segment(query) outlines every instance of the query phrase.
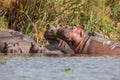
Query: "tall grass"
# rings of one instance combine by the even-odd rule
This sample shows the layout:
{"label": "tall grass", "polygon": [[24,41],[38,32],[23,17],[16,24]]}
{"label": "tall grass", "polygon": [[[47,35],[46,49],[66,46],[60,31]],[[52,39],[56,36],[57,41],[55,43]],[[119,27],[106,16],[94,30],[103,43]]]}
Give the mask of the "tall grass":
{"label": "tall grass", "polygon": [[0,18],[0,31],[4,30],[8,28],[8,24],[6,20],[2,15]]}
{"label": "tall grass", "polygon": [[[12,6],[3,10],[2,17],[4,13],[5,14],[4,17],[6,17],[8,24],[8,28],[9,28],[21,31],[26,34],[30,35],[31,36],[38,42],[39,42],[39,37],[41,41],[45,39],[41,38],[41,36],[43,36],[47,24],[52,23],[64,25],[75,25],[77,26],[82,25],[82,29],[83,28],[87,31],[93,31],[102,32],[106,34],[110,39],[119,40],[120,40],[120,38],[118,38],[119,33],[119,29],[116,27],[116,23],[120,22],[120,1],[118,0],[16,0],[11,3]],[[3,21],[2,23],[6,22],[6,20],[1,20]]]}

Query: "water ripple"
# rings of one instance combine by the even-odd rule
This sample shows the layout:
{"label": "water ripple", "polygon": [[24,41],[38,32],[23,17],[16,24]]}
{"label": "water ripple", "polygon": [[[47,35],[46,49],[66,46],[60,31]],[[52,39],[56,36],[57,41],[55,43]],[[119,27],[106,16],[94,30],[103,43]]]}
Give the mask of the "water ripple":
{"label": "water ripple", "polygon": [[[0,79],[3,80],[119,80],[120,78],[120,58],[108,57],[65,57],[61,58],[55,57],[26,57],[28,58],[22,57],[13,57],[15,58],[11,58],[3,65],[4,64],[0,64]],[[66,72],[65,69],[66,68],[70,68],[71,70],[70,72]]]}

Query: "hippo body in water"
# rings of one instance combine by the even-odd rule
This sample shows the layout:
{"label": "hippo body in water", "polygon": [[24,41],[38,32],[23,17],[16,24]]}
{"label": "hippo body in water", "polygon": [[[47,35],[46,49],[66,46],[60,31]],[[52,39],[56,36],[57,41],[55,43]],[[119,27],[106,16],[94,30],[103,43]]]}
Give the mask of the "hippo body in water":
{"label": "hippo body in water", "polygon": [[[4,48],[8,48],[8,53],[9,52],[15,53],[13,52],[15,51],[13,51],[14,48],[17,52],[16,53],[18,52],[25,53],[29,53],[29,50],[31,46],[31,42],[37,45],[34,40],[27,35],[23,34],[20,32],[12,30],[7,30],[9,31],[0,32],[0,51],[3,52],[7,52],[3,50],[7,50],[7,49]],[[18,49],[18,46],[20,50],[21,49],[20,51],[16,49]],[[11,44],[13,46],[8,46]],[[9,51],[9,49],[11,49],[13,50]]]}
{"label": "hippo body in water", "polygon": [[62,29],[59,29],[57,33],[57,37],[58,37],[63,40],[66,41],[66,42],[71,48],[72,49],[74,50],[75,54],[81,54],[96,55],[111,55],[120,54],[120,42],[113,41],[106,39],[99,35],[95,36],[87,34],[86,34],[84,30],[79,27],[66,27]]}
{"label": "hippo body in water", "polygon": [[33,55],[34,53],[38,53],[51,54],[62,54],[64,53],[59,50],[50,50],[48,49],[44,46],[43,45],[39,46],[30,36],[23,34],[20,32],[12,30],[7,30],[9,31],[0,32],[0,52],[5,53],[3,54],[12,53],[21,53],[28,54],[29,53]]}

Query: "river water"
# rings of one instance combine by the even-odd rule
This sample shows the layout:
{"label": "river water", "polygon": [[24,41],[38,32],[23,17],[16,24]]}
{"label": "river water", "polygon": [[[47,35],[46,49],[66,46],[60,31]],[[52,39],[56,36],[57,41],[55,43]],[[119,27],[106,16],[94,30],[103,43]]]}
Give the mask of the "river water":
{"label": "river water", "polygon": [[[0,58],[1,63],[0,66],[0,80],[120,80],[120,57],[113,57],[105,56],[103,57],[63,57],[61,58],[57,57],[18,57],[4,58]],[[2,63],[3,60],[6,63]]]}

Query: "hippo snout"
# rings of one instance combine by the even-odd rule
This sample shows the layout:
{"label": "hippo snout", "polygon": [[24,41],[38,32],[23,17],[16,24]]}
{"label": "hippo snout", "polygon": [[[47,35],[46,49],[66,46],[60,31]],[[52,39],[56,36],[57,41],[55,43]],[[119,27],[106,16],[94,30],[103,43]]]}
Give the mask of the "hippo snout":
{"label": "hippo snout", "polygon": [[59,29],[57,32],[57,37],[58,37],[64,40],[67,40],[69,36],[68,33],[69,35],[69,31],[68,31],[64,29]]}
{"label": "hippo snout", "polygon": [[51,24],[52,25],[48,25],[47,28],[47,30],[46,30],[44,35],[45,39],[50,40],[56,40],[57,38],[56,34],[58,29],[59,29],[59,26]]}

